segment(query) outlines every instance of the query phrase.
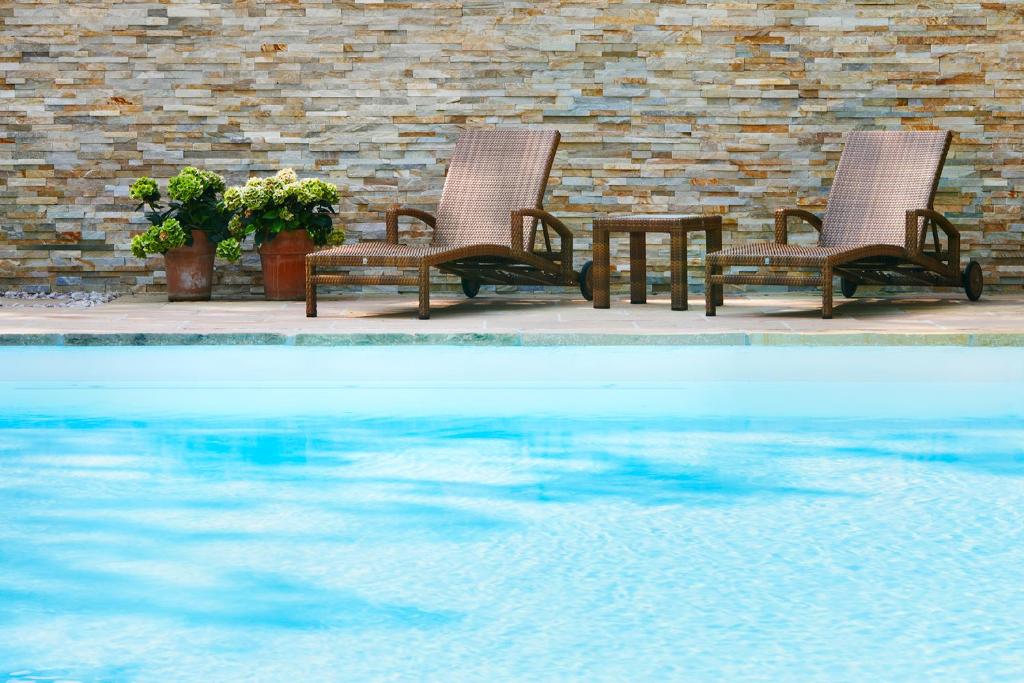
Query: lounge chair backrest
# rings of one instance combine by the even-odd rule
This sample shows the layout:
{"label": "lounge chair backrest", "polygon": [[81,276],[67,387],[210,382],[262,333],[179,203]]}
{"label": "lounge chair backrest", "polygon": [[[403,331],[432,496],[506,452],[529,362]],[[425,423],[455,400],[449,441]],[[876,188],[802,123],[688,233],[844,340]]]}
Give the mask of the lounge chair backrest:
{"label": "lounge chair backrest", "polygon": [[931,208],[951,137],[948,131],[904,132],[875,132],[859,131],[850,133],[847,137],[829,195],[820,238],[821,246],[845,246],[875,244],[889,244],[903,246],[905,242],[905,216],[908,209]]}
{"label": "lounge chair backrest", "polygon": [[[509,245],[511,211],[526,208],[541,208],[548,178],[560,137],[557,130],[517,129],[465,130],[457,140],[448,170],[437,212],[433,241],[435,245],[450,247],[475,244]],[[524,225],[523,238],[525,250],[532,250],[535,220]]]}

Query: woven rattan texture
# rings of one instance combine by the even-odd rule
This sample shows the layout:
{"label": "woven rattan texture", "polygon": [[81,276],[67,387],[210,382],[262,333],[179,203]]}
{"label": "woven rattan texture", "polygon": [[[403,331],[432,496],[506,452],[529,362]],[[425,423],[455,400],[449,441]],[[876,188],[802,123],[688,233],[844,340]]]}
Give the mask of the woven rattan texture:
{"label": "woven rattan texture", "polygon": [[[849,134],[834,179],[817,246],[789,245],[786,221],[790,213],[817,225],[814,215],[803,211],[776,211],[776,242],[753,243],[710,256],[705,273],[706,288],[719,284],[752,285],[822,286],[822,318],[833,317],[833,275],[837,266],[844,266],[843,278],[852,277],[854,282],[876,283],[879,270],[898,271],[901,264],[911,268],[890,274],[903,283],[960,286],[959,238],[957,229],[943,216],[930,208],[952,137],[948,132],[858,132]],[[948,264],[938,251],[923,255],[919,239],[924,215],[946,234]],[[813,275],[726,273],[719,275],[714,271],[729,266],[763,266],[773,269],[801,268],[820,269],[820,281]],[[717,303],[707,299],[706,315],[715,316]],[[864,262],[877,257],[888,259],[880,264]],[[919,221],[914,231],[914,216]]]}
{"label": "woven rattan texture", "polygon": [[755,242],[742,246],[728,249],[708,256],[709,263],[731,265],[768,265],[791,266],[819,266],[826,258],[846,251],[847,247],[802,246],[767,242]]}
{"label": "woven rattan texture", "polygon": [[933,196],[949,142],[949,133],[942,131],[916,132],[862,132],[851,132],[847,137],[829,195],[820,240],[822,246],[885,244],[903,246],[905,239],[905,215],[907,210],[932,207]]}
{"label": "woven rattan texture", "polygon": [[412,246],[381,241],[368,241],[357,244],[340,246],[318,251],[311,257],[319,264],[334,264],[341,265],[350,264],[359,265],[362,259],[393,262],[404,261],[412,261],[445,252],[449,248],[440,246]]}
{"label": "woven rattan texture", "polygon": [[593,228],[614,231],[627,231],[631,232],[642,231],[660,232],[672,229],[703,230],[721,225],[721,216],[706,217],[699,215],[660,216],[648,216],[638,215],[632,216],[597,218],[593,221]]}
{"label": "woven rattan texture", "polygon": [[[430,318],[430,268],[443,267],[477,282],[494,280],[499,283],[561,285],[571,284],[577,276],[572,267],[572,234],[557,218],[540,209],[560,136],[557,131],[522,129],[474,130],[464,132],[457,141],[436,215],[394,206],[386,214],[388,241],[337,247],[306,256],[306,315],[317,316],[317,287],[321,284],[373,284],[379,281],[401,283],[410,282],[400,275],[379,280],[359,274],[325,274],[318,269],[334,266],[382,266],[417,267],[415,283],[419,295],[418,314],[420,319]],[[395,220],[404,213],[434,226],[432,243],[428,248],[395,244],[400,238]],[[555,230],[561,241],[557,259],[532,253],[536,219],[543,218],[545,228]],[[453,269],[467,267],[465,259],[474,260],[471,275]],[[490,258],[490,262],[481,265],[479,258]]]}
{"label": "woven rattan texture", "polygon": [[[434,246],[453,247],[483,243],[510,246],[510,215],[513,210],[540,207],[560,134],[553,130],[513,129],[492,130],[470,130],[461,134],[455,147],[436,214],[437,223],[432,242]],[[536,221],[531,219],[524,227],[523,236],[524,249],[530,250]]]}
{"label": "woven rattan texture", "polygon": [[755,285],[782,285],[804,287],[821,287],[823,277],[817,274],[733,274],[726,276],[713,276],[707,280],[714,283],[744,284]]}

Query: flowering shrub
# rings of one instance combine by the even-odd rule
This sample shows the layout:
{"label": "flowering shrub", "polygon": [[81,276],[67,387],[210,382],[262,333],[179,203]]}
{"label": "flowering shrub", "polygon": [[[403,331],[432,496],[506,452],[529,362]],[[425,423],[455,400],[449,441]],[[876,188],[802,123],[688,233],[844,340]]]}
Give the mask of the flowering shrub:
{"label": "flowering shrub", "polygon": [[315,244],[325,245],[332,232],[331,214],[335,213],[333,206],[339,199],[338,188],[334,185],[315,178],[299,179],[293,169],[283,169],[275,175],[265,178],[250,178],[244,186],[230,187],[224,191],[223,205],[228,211],[237,212],[227,225],[228,232],[239,241],[249,234],[254,234],[257,246],[269,240],[280,232],[305,229]]}
{"label": "flowering shrub", "polygon": [[185,231],[178,220],[174,218],[168,218],[160,224],[153,226],[143,233],[134,237],[131,243],[131,251],[137,258],[144,258],[148,254],[158,253],[162,254],[173,248],[184,246],[188,238]]}
{"label": "flowering shrub", "polygon": [[225,240],[217,244],[216,253],[220,257],[232,262],[237,261],[241,256],[241,242],[234,237],[225,239]]}
{"label": "flowering shrub", "polygon": [[168,181],[168,194],[171,201],[165,207],[161,202],[161,196],[156,181],[148,177],[140,177],[129,187],[129,195],[140,202],[138,209],[147,208],[145,215],[153,227],[132,239],[132,254],[143,259],[147,254],[164,253],[169,249],[192,244],[192,230],[205,231],[212,242],[217,245],[217,253],[228,260],[237,260],[240,256],[240,248],[237,243],[221,248],[221,244],[233,238],[227,227],[231,213],[218,196],[226,189],[224,179],[216,173],[189,166],[184,168]]}
{"label": "flowering shrub", "polygon": [[186,166],[178,175],[171,178],[168,184],[168,191],[171,199],[185,203],[197,200],[207,193],[215,194],[223,191],[225,184],[223,178],[215,173]]}
{"label": "flowering shrub", "polygon": [[154,203],[160,200],[160,194],[155,180],[144,176],[137,179],[131,186],[129,190],[129,196],[144,203]]}

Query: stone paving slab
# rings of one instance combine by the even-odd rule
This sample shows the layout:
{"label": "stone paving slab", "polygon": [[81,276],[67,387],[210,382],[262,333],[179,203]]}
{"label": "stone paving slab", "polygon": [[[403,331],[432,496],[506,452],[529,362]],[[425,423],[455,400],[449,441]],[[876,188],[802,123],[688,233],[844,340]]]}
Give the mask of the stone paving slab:
{"label": "stone paving slab", "polygon": [[259,300],[170,303],[155,295],[129,296],[89,309],[0,308],[0,345],[177,345],[181,344],[328,345],[437,344],[529,346],[550,345],[905,345],[1024,346],[1024,295],[998,294],[973,304],[958,294],[891,295],[840,301],[833,320],[820,319],[820,299],[812,294],[729,297],[716,318],[704,317],[702,298],[691,297],[689,311],[672,312],[667,297],[650,297],[648,305],[630,305],[627,299],[614,299],[610,310],[594,310],[587,301],[554,295],[488,294],[472,299],[439,297],[434,301],[431,320],[417,321],[414,296],[368,295],[322,300],[318,319],[305,318],[303,302],[268,302]]}

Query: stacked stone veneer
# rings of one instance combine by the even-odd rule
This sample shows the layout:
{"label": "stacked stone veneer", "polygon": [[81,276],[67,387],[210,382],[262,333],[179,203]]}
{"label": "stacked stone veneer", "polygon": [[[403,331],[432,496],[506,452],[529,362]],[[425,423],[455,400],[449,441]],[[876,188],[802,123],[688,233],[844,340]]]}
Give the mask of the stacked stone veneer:
{"label": "stacked stone veneer", "polygon": [[[127,251],[131,235],[143,227],[126,192],[131,179],[143,173],[163,179],[190,163],[223,172],[232,183],[285,166],[330,179],[343,189],[340,218],[351,240],[383,237],[382,210],[395,201],[430,207],[436,201],[454,136],[466,126],[519,125],[556,127],[563,136],[545,203],[579,234],[579,262],[588,257],[590,216],[611,211],[726,211],[726,244],[770,236],[772,209],[797,202],[821,210],[846,130],[948,127],[957,133],[936,204],[962,228],[966,253],[983,261],[989,284],[1013,288],[1024,282],[1020,195],[1024,187],[1024,5],[1018,2],[706,2],[524,1],[176,2],[6,0],[0,14],[0,289],[161,289],[162,258],[139,261]],[[259,293],[258,260],[251,251],[240,266],[218,265],[219,294]],[[665,280],[667,241],[650,257],[654,281]],[[695,239],[689,254],[698,264],[703,240]],[[626,245],[618,245],[615,259],[624,264]]]}

